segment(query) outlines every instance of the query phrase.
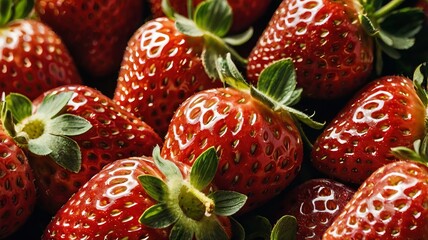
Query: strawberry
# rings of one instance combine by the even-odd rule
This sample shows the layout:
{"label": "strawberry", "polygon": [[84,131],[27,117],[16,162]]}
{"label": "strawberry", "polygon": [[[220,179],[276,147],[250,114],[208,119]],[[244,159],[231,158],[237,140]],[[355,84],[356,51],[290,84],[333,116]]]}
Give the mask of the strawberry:
{"label": "strawberry", "polygon": [[26,221],[33,212],[36,198],[36,191],[34,183],[34,177],[27,159],[24,153],[15,143],[11,137],[7,134],[0,124],[0,150],[1,154],[0,165],[0,239],[4,238],[18,230]]}
{"label": "strawberry", "polygon": [[[352,198],[345,207],[343,211],[335,220],[323,236],[323,240],[344,239],[381,239],[385,240],[394,239],[428,239],[428,167],[426,161],[426,152],[420,160],[425,162],[401,161],[397,161],[383,166],[374,172],[360,187]],[[404,156],[411,152],[410,149],[403,151],[403,147],[393,148],[393,152],[399,156]],[[423,147],[426,149],[426,139]],[[410,155],[416,155],[415,151]],[[409,160],[414,158],[403,158]]]}
{"label": "strawberry", "polygon": [[63,40],[69,49],[79,68],[84,74],[93,77],[103,77],[113,74],[117,74],[123,54],[128,40],[136,29],[140,26],[143,21],[143,0],[129,0],[125,1],[119,0],[100,1],[94,0],[36,0],[35,9],[41,20],[54,29]]}
{"label": "strawberry", "polygon": [[190,170],[186,165],[180,164],[175,165],[170,161],[163,159],[159,156],[159,148],[155,148],[153,158],[145,157],[134,157],[118,160],[108,165],[90,180],[65,204],[48,225],[42,239],[67,239],[71,238],[88,239],[169,239],[193,239],[222,239],[230,239],[231,231],[230,220],[226,217],[237,211],[245,202],[246,197],[240,194],[222,191],[210,192],[211,187],[210,182],[214,176],[218,162],[214,148],[209,149],[196,160],[196,164]]}
{"label": "strawberry", "polygon": [[301,90],[295,88],[295,73],[292,65],[289,60],[278,61],[262,73],[257,89],[247,84],[239,73],[229,57],[219,65],[223,80],[234,87],[218,88],[201,91],[188,98],[177,110],[171,121],[162,150],[162,156],[166,158],[192,165],[196,156],[209,147],[214,146],[217,150],[219,157],[219,168],[213,183],[221,189],[236,191],[249,196],[248,201],[241,211],[243,213],[255,208],[264,203],[283,190],[295,177],[299,171],[303,156],[303,143],[296,118],[314,127],[320,126],[303,113],[288,106],[297,103]]}
{"label": "strawberry", "polygon": [[[382,51],[395,59],[400,57],[400,53],[397,49],[402,50],[410,48],[413,44],[415,34],[420,30],[421,22],[420,10],[413,8],[408,8],[401,10],[394,10],[403,0],[393,0],[383,6],[381,0],[358,1],[352,0],[283,0],[272,17],[267,27],[249,56],[247,71],[248,80],[255,85],[262,70],[271,62],[286,57],[292,58],[296,68],[298,86],[302,88],[304,96],[317,99],[334,99],[353,93],[363,85],[371,74],[374,63],[374,55],[377,56],[376,71],[381,72],[381,55]],[[416,18],[409,18],[415,13]],[[376,50],[373,43],[376,43]]]}
{"label": "strawberry", "polygon": [[69,84],[77,84],[81,83],[81,79],[69,53],[59,36],[47,26],[39,21],[26,18],[33,7],[33,1],[23,0],[18,1],[14,0],[2,0],[1,6],[0,23],[0,85],[3,92],[7,93],[14,92],[24,94],[30,99],[34,99],[45,91],[58,86]]}
{"label": "strawberry", "polygon": [[398,146],[412,146],[414,141],[423,137],[426,131],[426,113],[427,97],[426,92],[421,86],[423,79],[422,75],[415,78],[414,82],[404,76],[384,76],[366,85],[335,117],[318,137],[314,144],[312,151],[312,162],[315,168],[331,177],[350,183],[360,184],[378,168],[397,159],[390,152],[390,148]]}
{"label": "strawberry", "polygon": [[76,191],[105,165],[117,159],[133,156],[150,155],[153,147],[162,143],[161,139],[149,126],[118,106],[110,99],[103,95],[98,91],[89,87],[77,85],[70,85],[50,90],[40,97],[34,100],[33,104],[24,96],[17,94],[11,94],[6,97],[9,114],[4,123],[9,133],[26,152],[35,175],[42,206],[52,214],[65,203],[72,194]]}
{"label": "strawberry", "polygon": [[[129,41],[120,70],[117,86],[114,95],[114,101],[153,127],[159,135],[164,136],[168,128],[169,122],[180,103],[197,91],[222,86],[215,68],[215,61],[218,56],[230,51],[242,62],[246,60],[239,57],[226,43],[238,44],[245,40],[249,37],[244,34],[236,38],[230,37],[223,39],[228,30],[232,19],[230,7],[225,0],[218,0],[199,5],[195,12],[194,22],[179,15],[174,20],[163,17],[154,19],[141,26]],[[210,22],[215,22],[219,24],[211,26]]]}
{"label": "strawberry", "polygon": [[296,218],[298,227],[296,239],[320,239],[325,231],[342,211],[355,192],[356,191],[342,184],[330,179],[319,178],[315,179],[311,179],[299,185],[290,191],[281,195],[280,199],[277,200],[280,205],[273,207],[272,211],[274,211],[278,219],[284,215],[291,215]]}
{"label": "strawberry", "polygon": [[[272,0],[257,1],[247,0],[230,0],[228,2],[232,8],[233,16],[233,22],[230,31],[233,32],[240,32],[250,27],[265,14]],[[149,0],[151,12],[154,17],[160,17],[165,16],[161,6],[162,0]],[[182,15],[188,15],[188,9],[187,4],[184,4],[184,1],[174,0],[169,0],[170,4],[174,10],[178,13]],[[193,0],[193,8],[204,1],[202,0]]]}

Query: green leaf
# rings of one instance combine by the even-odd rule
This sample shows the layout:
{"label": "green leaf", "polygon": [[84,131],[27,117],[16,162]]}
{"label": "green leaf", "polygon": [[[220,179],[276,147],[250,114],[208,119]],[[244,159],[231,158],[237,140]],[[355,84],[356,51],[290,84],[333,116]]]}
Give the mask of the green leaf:
{"label": "green leaf", "polygon": [[175,216],[165,203],[160,203],[155,205],[154,205],[147,209],[146,209],[142,215],[139,220],[140,222],[141,223],[149,227],[159,229],[168,227],[172,224],[176,222],[178,220],[178,216]]}
{"label": "green leaf", "polygon": [[62,93],[54,94],[50,94],[46,96],[45,97],[37,110],[37,114],[42,114],[48,118],[54,117],[55,116],[63,110],[72,97],[72,95],[75,93],[71,92],[60,92]]}
{"label": "green leaf", "polygon": [[[11,111],[6,108],[4,108],[5,112],[3,113],[2,114],[2,124],[3,126],[10,136],[14,137],[16,136],[16,132],[14,123],[14,119],[12,115]],[[5,104],[3,106],[7,104],[5,102],[1,104]]]}
{"label": "green leaf", "polygon": [[163,159],[160,155],[160,150],[159,146],[155,146],[153,150],[153,159],[155,163],[155,164],[161,172],[165,175],[167,179],[172,180],[183,180],[183,177],[178,167],[171,161]]}
{"label": "green leaf", "polygon": [[156,201],[158,202],[162,202],[165,200],[165,196],[167,196],[169,191],[167,186],[162,180],[157,177],[149,175],[142,175],[138,177],[138,178],[144,189],[148,195]]}
{"label": "green leaf", "polygon": [[296,88],[297,83],[296,79],[296,75],[293,63],[291,59],[283,59],[275,62],[271,64],[261,72],[258,82],[257,87],[258,91],[259,90],[275,101],[274,111],[284,105],[289,105],[291,97],[296,98],[293,93]]}
{"label": "green leaf", "polygon": [[208,0],[198,5],[194,14],[194,20],[197,26],[202,29],[207,31],[217,36],[221,37],[225,36],[228,32],[232,24],[233,18],[232,14],[232,10],[230,6],[226,0]]}
{"label": "green leaf", "polygon": [[424,64],[419,65],[414,72],[413,79],[414,85],[418,95],[421,100],[426,107],[428,104],[428,95],[426,89],[426,85],[428,81],[428,64],[426,63],[422,63]]}
{"label": "green leaf", "polygon": [[[40,156],[46,156],[52,153],[52,150],[42,141],[35,141],[29,140],[28,143],[28,150],[34,154]],[[50,135],[45,135],[48,136]]]}
{"label": "green leaf", "polygon": [[216,151],[214,147],[210,147],[210,148],[204,151],[196,160],[192,166],[190,174],[190,182],[192,186],[199,190],[202,190],[208,186],[214,178],[217,170],[218,164],[218,159]]}
{"label": "green leaf", "polygon": [[[377,45],[381,50],[384,53],[393,59],[397,59],[401,58],[401,56],[400,52],[393,47],[392,46],[388,46],[384,41],[379,41],[381,40],[377,41],[376,40]],[[381,58],[381,56],[378,56],[378,60],[382,59]]]}
{"label": "green leaf", "polygon": [[239,34],[222,38],[224,42],[233,46],[238,46],[243,44],[250,40],[254,32],[253,28],[250,28],[245,31]]}
{"label": "green leaf", "polygon": [[[34,6],[34,0],[18,0],[15,6],[14,13],[14,19],[22,19],[28,16],[32,10]],[[1,0],[3,1],[5,0]]]}
{"label": "green leaf", "polygon": [[162,11],[164,12],[165,16],[166,16],[170,19],[174,19],[175,12],[173,8],[172,8],[169,0],[162,0],[161,5]]}
{"label": "green leaf", "polygon": [[219,78],[218,73],[216,67],[216,62],[219,57],[220,57],[219,53],[216,49],[216,48],[208,44],[207,44],[204,49],[201,56],[203,65],[208,76],[213,79],[217,79]]}
{"label": "green leaf", "polygon": [[80,135],[88,131],[92,126],[90,122],[84,118],[82,117],[70,114],[63,114],[53,119],[49,123],[47,127],[47,132],[54,135],[58,135],[75,136]]}
{"label": "green leaf", "polygon": [[381,38],[387,45],[396,49],[403,50],[407,49],[413,46],[415,41],[415,39],[413,38],[401,37],[397,37],[382,30],[378,33]]}
{"label": "green leaf", "polygon": [[208,229],[203,229],[200,231],[196,231],[195,235],[197,240],[225,240],[229,239],[225,232],[224,228],[222,227],[218,221],[211,221]]}
{"label": "green leaf", "polygon": [[0,0],[0,26],[2,26],[6,24],[10,21],[13,14],[12,7],[13,9],[13,4],[12,0]]}
{"label": "green leaf", "polygon": [[296,239],[297,227],[297,221],[295,217],[287,215],[286,215],[281,218],[278,221],[274,226],[271,235],[271,240],[283,240],[287,239],[288,240],[294,240]]}
{"label": "green leaf", "polygon": [[237,212],[244,206],[247,199],[247,196],[238,192],[228,191],[219,190],[210,194],[208,197],[214,200],[215,206],[214,212],[219,215],[224,216],[229,216],[234,214]]}
{"label": "green leaf", "polygon": [[194,231],[189,227],[179,221],[172,227],[169,237],[169,239],[174,240],[186,240],[193,239],[194,233]]}
{"label": "green leaf", "polygon": [[[52,134],[43,134],[38,138],[34,139],[30,139],[28,143],[29,146],[40,146],[44,144],[47,147],[43,149],[50,149],[49,157],[62,167],[68,170],[76,173],[80,171],[81,165],[81,154],[80,149],[78,145],[75,141],[68,137],[51,135]],[[35,153],[33,154],[37,154],[37,151],[42,151],[42,148],[37,148]],[[30,151],[33,149],[29,149]]]}
{"label": "green leaf", "polygon": [[249,85],[245,80],[234,63],[231,57],[231,53],[227,53],[226,58],[220,57],[218,58],[216,62],[216,68],[221,80],[225,83],[231,86],[236,89],[239,89],[244,91],[250,89]]}
{"label": "green leaf", "polygon": [[368,35],[373,36],[377,35],[377,34],[379,31],[374,25],[369,17],[365,14],[360,14],[359,16],[360,20],[360,24],[361,22],[363,28],[367,33]]}
{"label": "green leaf", "polygon": [[242,225],[245,231],[245,239],[248,240],[266,239],[270,239],[271,232],[272,230],[272,226],[267,218],[258,215],[243,218],[240,222]]}
{"label": "green leaf", "polygon": [[197,25],[193,21],[178,14],[176,14],[174,15],[176,20],[175,25],[178,31],[186,35],[193,37],[202,37],[204,34],[204,32],[199,29]]}
{"label": "green leaf", "polygon": [[6,104],[7,108],[11,111],[12,115],[16,122],[20,122],[24,119],[32,115],[32,102],[25,96],[21,94],[15,93],[10,93],[6,98]]}
{"label": "green leaf", "polygon": [[385,31],[390,33],[395,36],[402,37],[410,38],[415,36],[422,28],[424,20],[424,14],[421,8],[403,8],[398,10],[394,11],[389,14],[381,21],[380,25],[381,29]]}

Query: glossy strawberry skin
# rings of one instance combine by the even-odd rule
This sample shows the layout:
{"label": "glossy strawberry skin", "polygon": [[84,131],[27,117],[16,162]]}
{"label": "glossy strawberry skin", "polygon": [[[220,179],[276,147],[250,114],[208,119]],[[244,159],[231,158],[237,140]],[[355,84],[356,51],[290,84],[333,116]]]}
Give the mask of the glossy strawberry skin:
{"label": "glossy strawberry skin", "polygon": [[112,74],[117,74],[126,44],[128,40],[134,32],[143,22],[143,1],[139,0],[109,0],[105,1],[89,0],[35,0],[35,9],[43,22],[52,27],[61,37],[69,49],[79,68],[84,74],[94,77],[103,77]]}
{"label": "glossy strawberry skin", "polygon": [[393,147],[402,146],[412,147],[413,142],[418,139],[423,138],[425,131],[426,110],[424,105],[418,97],[411,80],[400,76],[385,76],[369,84],[354,97],[329,124],[317,139],[313,146],[312,155],[312,163],[317,169],[331,177],[347,182],[360,184],[372,173],[381,166],[396,160],[389,150]]}
{"label": "glossy strawberry skin", "polygon": [[293,0],[284,0],[277,9],[264,32],[253,49],[248,59],[247,72],[248,80],[255,85],[261,72],[269,63],[287,57],[292,58],[296,69],[298,86],[302,87],[305,96],[317,99],[328,99],[337,98],[352,93],[365,83],[372,70],[373,56],[373,45],[371,40],[364,32],[358,22],[358,9],[356,1],[350,0],[333,1],[329,0],[307,0],[303,1]]}
{"label": "glossy strawberry skin", "polygon": [[323,240],[340,239],[381,239],[385,240],[396,239],[428,239],[428,167],[420,163],[402,161],[398,161],[384,166],[371,175],[360,187],[352,198],[345,207],[344,211],[337,218],[323,236]]}
{"label": "glossy strawberry skin", "polygon": [[[53,214],[57,210],[67,201],[69,197],[88,181],[92,176],[100,171],[102,167],[109,163],[118,159],[134,156],[151,155],[153,148],[157,145],[162,146],[162,139],[154,132],[152,128],[131,114],[121,108],[110,99],[95,89],[81,85],[69,85],[53,89],[45,93],[45,95],[58,92],[73,91],[74,95],[67,105],[65,113],[73,114],[84,118],[92,124],[92,128],[84,134],[72,137],[78,144],[80,148],[82,157],[82,165],[81,169],[78,173],[74,173],[59,166],[48,157],[37,157],[33,155],[30,160],[31,165],[35,173],[37,186],[40,190],[40,201],[43,207]],[[33,102],[37,107],[42,98],[42,95]]]}
{"label": "glossy strawberry skin", "polygon": [[247,94],[230,88],[219,88],[199,92],[188,99],[178,108],[170,124],[161,153],[164,158],[171,159],[191,165],[197,156],[211,146],[216,147],[219,157],[219,164],[216,176],[213,182],[219,189],[236,191],[249,196],[246,204],[239,212],[244,213],[261,205],[283,190],[295,177],[300,169],[303,155],[303,147],[299,132],[289,115],[285,114],[281,116],[269,109],[264,105]]}
{"label": "glossy strawberry skin", "polygon": [[22,150],[18,147],[10,136],[6,134],[2,126],[0,126],[0,211],[0,239],[4,238],[18,230],[26,221],[33,212],[33,210],[36,200],[36,189],[34,183],[34,177],[26,156]]}
{"label": "glossy strawberry skin", "polygon": [[79,239],[122,239],[127,236],[130,239],[140,239],[144,238],[153,239],[168,239],[168,234],[167,230],[159,229],[151,229],[142,225],[138,221],[142,213],[149,207],[157,203],[149,197],[137,179],[141,175],[151,175],[162,178],[163,176],[155,166],[151,158],[144,157],[140,158],[135,157],[131,158],[118,160],[106,166],[101,172],[97,174],[89,181],[60,209],[46,229],[42,239],[68,239],[73,236]]}
{"label": "glossy strawberry skin", "polygon": [[278,200],[279,206],[273,209],[277,219],[278,219],[284,215],[291,215],[296,217],[298,226],[297,235],[296,239],[321,239],[323,234],[332,223],[337,216],[341,213],[347,203],[356,191],[345,185],[330,179],[325,178],[325,179],[318,178],[316,179],[310,179],[294,188],[292,191],[282,194],[280,199]]}
{"label": "glossy strawberry skin", "polygon": [[164,136],[174,112],[181,102],[196,92],[205,89],[222,86],[222,82],[210,78],[206,73],[203,66],[201,56],[204,42],[202,38],[189,37],[181,33],[176,29],[173,21],[166,18],[157,18],[146,23],[139,29],[129,41],[121,67],[117,85],[114,95],[114,101],[153,127],[159,135]]}
{"label": "glossy strawberry skin", "polygon": [[[232,0],[228,2],[232,8],[233,16],[233,22],[230,31],[234,33],[243,31],[250,27],[265,14],[271,4],[271,0],[258,1],[248,0]],[[187,6],[185,1],[175,0],[170,0],[169,2],[174,10],[178,13],[184,16],[188,16],[187,11]],[[154,17],[161,17],[166,15],[162,12],[161,4],[162,0],[149,0],[151,11]],[[196,6],[202,2],[202,0],[194,0],[192,5]]]}
{"label": "glossy strawberry skin", "polygon": [[29,99],[34,99],[46,91],[55,87],[68,84],[81,84],[81,78],[67,49],[60,38],[54,31],[44,24],[38,21],[32,20],[14,20],[0,30],[0,84],[2,91],[7,94],[11,92],[20,93],[26,95]]}

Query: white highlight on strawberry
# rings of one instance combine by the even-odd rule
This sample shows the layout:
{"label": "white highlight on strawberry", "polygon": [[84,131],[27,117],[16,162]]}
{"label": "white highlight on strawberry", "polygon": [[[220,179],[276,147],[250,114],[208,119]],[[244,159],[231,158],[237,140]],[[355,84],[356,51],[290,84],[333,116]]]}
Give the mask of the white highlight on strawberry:
{"label": "white highlight on strawberry", "polygon": [[[372,115],[376,112],[382,109],[384,105],[384,100],[381,100],[379,96],[384,96],[386,95],[389,99],[393,98],[393,96],[390,92],[384,91],[377,91],[377,92],[367,97],[367,102],[361,106],[358,107],[355,112],[353,116],[353,121],[357,123],[363,123],[365,122],[373,125],[389,117],[388,116],[387,114],[381,117],[373,117]],[[370,107],[367,106],[370,105]]]}
{"label": "white highlight on strawberry", "polygon": [[170,41],[169,36],[163,33],[156,31],[162,28],[162,23],[161,23],[153,21],[148,23],[147,24],[142,32],[140,44],[140,48],[142,51],[146,51],[147,57],[151,58],[155,58],[160,56],[163,49],[168,43]]}
{"label": "white highlight on strawberry", "polygon": [[[13,49],[17,48],[17,46],[19,42],[19,40],[23,34],[22,32],[16,29],[10,28],[5,28],[7,29],[0,30],[0,61],[3,61],[3,52],[5,48]],[[35,34],[34,33],[34,31],[30,24],[23,21],[21,24],[21,26],[20,30],[23,30],[27,35],[27,36]]]}
{"label": "white highlight on strawberry", "polygon": [[[133,160],[124,160],[122,166],[118,168],[112,170],[113,164],[106,168],[106,171],[112,176],[107,180],[106,185],[110,187],[104,192],[106,193],[102,195],[106,197],[110,200],[108,203],[103,203],[98,199],[96,203],[97,209],[103,210],[108,208],[110,204],[115,202],[118,199],[126,196],[130,194],[130,193],[135,187],[139,185],[138,180],[133,178],[133,174],[138,167],[138,162]],[[113,181],[117,181],[119,183],[110,183]],[[120,192],[115,190],[120,189]],[[122,173],[117,173],[119,171]],[[127,179],[124,181],[122,180]]]}

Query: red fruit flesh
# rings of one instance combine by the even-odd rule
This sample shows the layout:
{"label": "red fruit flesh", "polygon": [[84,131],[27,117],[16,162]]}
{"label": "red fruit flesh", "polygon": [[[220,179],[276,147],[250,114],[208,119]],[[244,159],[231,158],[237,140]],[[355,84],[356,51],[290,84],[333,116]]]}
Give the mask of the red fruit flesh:
{"label": "red fruit flesh", "polygon": [[155,203],[143,189],[137,178],[138,176],[148,174],[159,177],[163,177],[154,165],[153,160],[146,158],[130,158],[115,161],[115,162],[105,167],[102,171],[89,181],[61,208],[46,229],[42,239],[67,239],[71,238],[82,239],[94,239],[98,238],[105,239],[143,239],[168,239],[168,232],[164,229],[151,229],[139,223],[139,218],[144,211]]}
{"label": "red fruit flesh", "polygon": [[312,161],[315,168],[331,177],[347,182],[360,184],[378,168],[397,159],[391,153],[391,147],[403,146],[412,147],[414,141],[423,138],[425,131],[426,108],[417,95],[411,80],[400,76],[389,76],[377,80],[369,84],[356,95],[332,121],[318,138],[314,144],[312,152]]}
{"label": "red fruit flesh", "polygon": [[249,82],[256,84],[261,71],[274,61],[288,57],[292,59],[296,69],[298,86],[303,87],[303,94],[312,98],[328,99],[337,98],[354,92],[364,83],[371,72],[373,60],[373,51],[372,42],[364,32],[358,21],[358,3],[353,0],[342,0],[338,1],[326,0],[284,0],[277,9],[264,32],[248,58],[247,74]]}
{"label": "red fruit flesh", "polygon": [[27,159],[23,152],[15,143],[12,138],[4,132],[3,126],[0,126],[0,239],[4,238],[18,230],[26,221],[28,217],[32,214],[36,199],[36,191],[34,183],[34,178]]}
{"label": "red fruit flesh", "polygon": [[323,240],[344,239],[380,239],[384,240],[403,239],[428,239],[428,168],[425,164],[401,161],[398,161],[387,165],[379,169],[368,178],[348,203],[342,213],[333,223],[323,236]]}
{"label": "red fruit flesh", "polygon": [[[92,128],[84,134],[72,137],[78,144],[80,148],[82,157],[82,164],[81,169],[77,174],[62,168],[48,157],[37,157],[33,155],[30,162],[35,172],[37,185],[40,190],[40,198],[42,205],[52,213],[58,209],[67,201],[70,196],[89,180],[92,176],[100,171],[103,166],[115,160],[132,156],[149,156],[156,145],[162,146],[162,139],[155,133],[151,127],[117,105],[110,99],[103,95],[97,90],[85,86],[75,85],[70,85],[50,90],[44,94],[48,94],[68,91],[72,91],[75,93],[67,105],[65,112],[71,114],[83,117],[92,124]],[[39,104],[42,98],[42,96],[34,101],[35,107]]]}
{"label": "red fruit flesh", "polygon": [[329,179],[311,179],[298,186],[291,191],[282,195],[283,197],[279,200],[280,206],[275,211],[278,219],[284,215],[291,215],[296,217],[298,225],[297,240],[306,239],[321,239],[323,234],[341,212],[354,193],[354,190],[342,184]]}
{"label": "red fruit flesh", "polygon": [[249,196],[246,205],[239,211],[242,213],[260,206],[283,190],[295,177],[300,169],[303,153],[303,147],[299,132],[289,115],[275,113],[260,102],[247,94],[231,88],[223,88],[202,91],[194,95],[185,101],[176,112],[171,122],[161,154],[165,159],[170,159],[192,165],[195,157],[211,146],[216,147],[219,157],[219,164],[216,176],[213,182],[219,189],[236,191]]}
{"label": "red fruit flesh", "polygon": [[187,98],[196,92],[205,89],[222,86],[221,82],[210,78],[205,72],[201,57],[204,42],[202,38],[189,37],[181,33],[176,29],[173,21],[166,18],[158,18],[148,22],[139,29],[129,41],[122,64],[114,97],[114,101],[153,127],[159,135],[164,136],[168,128],[169,123],[177,107]]}
{"label": "red fruit flesh", "polygon": [[36,98],[44,92],[55,87],[68,84],[80,84],[81,80],[73,61],[62,41],[49,27],[37,21],[31,20],[15,20],[0,30],[0,86],[3,92],[7,94],[11,92],[20,93],[31,99]]}
{"label": "red fruit flesh", "polygon": [[134,32],[143,22],[143,0],[110,0],[106,1],[90,0],[35,0],[35,9],[42,21],[52,27],[62,38],[72,54],[80,69],[86,74],[96,77],[102,77],[117,73],[128,40]]}

